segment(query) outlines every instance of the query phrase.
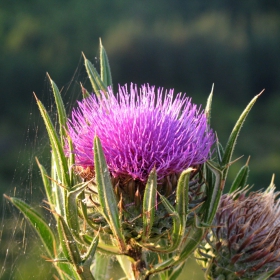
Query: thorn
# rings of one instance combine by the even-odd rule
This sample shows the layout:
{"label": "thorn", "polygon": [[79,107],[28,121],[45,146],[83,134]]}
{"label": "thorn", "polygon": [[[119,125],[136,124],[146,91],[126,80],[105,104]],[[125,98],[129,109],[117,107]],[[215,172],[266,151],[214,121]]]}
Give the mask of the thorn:
{"label": "thorn", "polygon": [[7,200],[11,201],[11,197],[7,196],[9,195],[3,194],[4,198],[8,199]]}
{"label": "thorn", "polygon": [[272,174],[272,177],[270,185],[274,185],[275,174]]}
{"label": "thorn", "polygon": [[213,95],[214,88],[214,84],[213,82],[211,90],[210,95]]}
{"label": "thorn", "polygon": [[257,97],[258,97],[265,91],[265,87],[258,95],[257,93]]}
{"label": "thorn", "polygon": [[249,156],[247,160],[246,165],[247,167],[249,165],[250,157],[252,156]]}
{"label": "thorn", "polygon": [[273,172],[270,184],[267,189],[268,190],[269,190],[273,189],[274,191],[275,187],[274,180],[275,179],[275,175]]}
{"label": "thorn", "polygon": [[37,157],[35,157],[35,160],[38,166],[42,166],[41,165]]}
{"label": "thorn", "polygon": [[39,100],[36,95],[34,91],[33,94],[37,102],[39,101]]}
{"label": "thorn", "polygon": [[236,162],[242,158],[243,158],[244,155],[241,156],[234,160],[228,163],[229,164],[225,167],[228,167],[232,165],[232,164]]}
{"label": "thorn", "polygon": [[45,176],[49,179],[55,183],[59,186],[66,190],[68,190],[67,187],[64,186],[60,183],[46,174]]}

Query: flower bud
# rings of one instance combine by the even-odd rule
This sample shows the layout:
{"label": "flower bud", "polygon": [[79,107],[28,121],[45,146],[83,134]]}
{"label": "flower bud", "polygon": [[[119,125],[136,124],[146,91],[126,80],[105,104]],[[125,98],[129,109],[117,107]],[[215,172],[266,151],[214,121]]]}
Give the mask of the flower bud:
{"label": "flower bud", "polygon": [[253,279],[262,275],[264,280],[274,276],[280,276],[280,270],[279,266],[280,260],[280,240],[279,236],[280,226],[280,209],[279,200],[277,200],[278,193],[274,191],[274,186],[271,185],[265,192],[250,192],[247,197],[246,191],[241,191],[223,195],[211,230],[207,236],[204,246],[197,251],[197,255],[200,255],[199,261],[207,270],[209,279]]}

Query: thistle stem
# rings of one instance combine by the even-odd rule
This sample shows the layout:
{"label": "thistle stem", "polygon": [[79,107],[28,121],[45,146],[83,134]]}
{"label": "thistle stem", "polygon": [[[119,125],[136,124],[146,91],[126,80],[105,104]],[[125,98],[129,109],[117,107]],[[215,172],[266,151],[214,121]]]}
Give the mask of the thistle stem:
{"label": "thistle stem", "polygon": [[142,251],[142,247],[140,247],[132,238],[129,243],[128,248],[127,255],[117,255],[116,257],[121,267],[127,278],[127,279],[134,280],[149,280],[149,275],[147,275],[147,267],[146,262],[144,259],[144,255]]}

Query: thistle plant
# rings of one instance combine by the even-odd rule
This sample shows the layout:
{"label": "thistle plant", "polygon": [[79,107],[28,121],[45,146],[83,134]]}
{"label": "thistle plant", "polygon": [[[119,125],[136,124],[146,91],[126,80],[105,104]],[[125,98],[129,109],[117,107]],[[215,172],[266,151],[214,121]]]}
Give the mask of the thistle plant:
{"label": "thistle plant", "polygon": [[206,238],[204,246],[200,246],[198,253],[201,257],[200,262],[206,269],[206,273],[209,279],[265,279],[274,277],[275,279],[280,277],[280,242],[279,238],[280,222],[279,216],[280,212],[280,202],[276,197],[280,194],[275,191],[273,180],[265,192],[252,192],[247,195],[248,190],[238,190],[228,194],[223,195],[211,229]]}
{"label": "thistle plant", "polygon": [[[241,128],[249,112],[259,96],[254,97],[239,117],[230,135],[226,147],[222,147],[210,126],[211,108],[213,89],[208,98],[205,109],[192,103],[191,99],[184,94],[175,95],[173,90],[165,90],[146,84],[139,87],[134,84],[119,87],[116,93],[113,89],[111,74],[107,55],[100,40],[100,73],[84,55],[85,67],[93,90],[93,94],[82,86],[83,99],[79,101],[68,118],[59,90],[52,79],[48,77],[53,91],[59,123],[57,130],[42,102],[35,96],[40,112],[45,123],[51,146],[51,166],[48,172],[37,159],[48,201],[48,209],[53,215],[58,226],[52,228],[42,215],[18,198],[6,196],[25,216],[37,232],[46,250],[46,254],[57,270],[57,278],[62,279],[109,279],[107,272],[111,259],[116,259],[123,270],[125,279],[149,279],[156,273],[160,279],[177,279],[183,269],[185,262],[194,252],[213,228],[212,223],[215,217],[231,163],[234,147]],[[241,169],[231,189],[238,189],[244,182],[244,173]]]}

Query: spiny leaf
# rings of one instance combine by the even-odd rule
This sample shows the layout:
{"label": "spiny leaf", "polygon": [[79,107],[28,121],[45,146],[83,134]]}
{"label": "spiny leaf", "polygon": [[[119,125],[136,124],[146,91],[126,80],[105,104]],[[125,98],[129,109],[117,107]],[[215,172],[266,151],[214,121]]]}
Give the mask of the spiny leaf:
{"label": "spiny leaf", "polygon": [[52,230],[44,219],[35,209],[31,207],[20,199],[14,197],[10,197],[4,194],[4,197],[10,201],[14,206],[18,208],[25,217],[31,224],[35,230],[38,234],[43,243],[44,246],[50,258],[54,258],[55,256],[55,250],[56,246],[55,235]]}
{"label": "spiny leaf", "polygon": [[245,165],[240,169],[233,182],[230,188],[229,194],[230,193],[232,193],[238,189],[242,190],[246,186],[249,173],[249,161],[250,157],[249,157]]}
{"label": "spiny leaf", "polygon": [[84,98],[88,98],[90,95],[86,88],[83,87],[82,83],[80,83],[82,93],[83,97]]}
{"label": "spiny leaf", "polygon": [[37,158],[35,158],[38,166],[40,170],[42,179],[46,194],[47,194],[48,201],[50,205],[52,211],[53,209],[54,211],[55,199],[54,194],[52,188],[52,186],[47,174],[46,169],[42,166]]}
{"label": "spiny leaf", "polygon": [[145,189],[143,200],[143,230],[142,241],[145,242],[150,236],[151,230],[153,226],[155,214],[156,204],[157,183],[157,177],[155,168],[154,167],[148,178],[148,180]]}
{"label": "spiny leaf", "polygon": [[71,231],[63,218],[63,217],[55,213],[57,217],[58,233],[59,233],[60,243],[62,247],[63,251],[64,254],[67,259],[73,266],[77,272],[75,279],[84,280],[94,280],[94,278],[90,271],[89,266],[83,267],[84,263],[83,264],[83,259],[81,258],[79,250],[75,240],[72,235]]}
{"label": "spiny leaf", "polygon": [[86,183],[82,183],[75,185],[77,186],[72,187],[70,192],[67,192],[67,197],[65,203],[65,209],[66,219],[67,223],[70,228],[72,233],[76,240],[82,243],[81,237],[79,236],[80,230],[80,225],[78,213],[78,209],[77,205],[78,203],[77,198],[84,190],[89,183],[90,182],[84,182]]}
{"label": "spiny leaf", "polygon": [[54,82],[51,78],[48,73],[47,73],[53,92],[55,100],[58,116],[59,123],[60,129],[61,145],[64,145],[64,137],[66,137],[66,133],[65,132],[67,117],[66,112],[63,101],[62,100],[61,95],[58,88]]}
{"label": "spiny leaf", "polygon": [[212,103],[213,95],[214,85],[213,83],[212,87],[209,97],[208,97],[205,109],[205,112],[207,117],[208,123],[210,126],[211,112]]}
{"label": "spiny leaf", "polygon": [[180,262],[185,260],[191,255],[201,242],[202,239],[206,230],[207,229],[203,228],[195,227],[192,231],[191,235],[189,237],[188,235],[187,241],[184,246],[181,252],[180,256],[175,264],[175,265],[180,264]]}
{"label": "spiny leaf", "polygon": [[102,44],[101,38],[100,40],[100,67],[101,79],[105,86],[108,87],[108,86],[112,86],[112,79],[109,62],[107,54]]}
{"label": "spiny leaf", "polygon": [[168,272],[168,278],[166,279],[171,280],[177,280],[178,278],[181,274],[183,269],[184,269],[185,263],[186,262],[182,262],[182,263],[172,269],[171,268]]}
{"label": "spiny leaf", "polygon": [[224,149],[220,142],[219,141],[217,134],[216,137],[216,148],[217,160],[219,165],[222,165],[222,162],[224,154]]}
{"label": "spiny leaf", "polygon": [[107,92],[107,88],[106,86],[101,79],[100,75],[98,73],[92,63],[86,58],[84,54],[83,55],[85,63],[86,70],[88,74],[91,84],[95,93],[99,98],[100,96],[100,91],[102,91],[105,93]]}
{"label": "spiny leaf", "polygon": [[186,243],[181,249],[181,252],[179,256],[177,255],[173,256],[166,260],[160,263],[154,265],[150,270],[146,272],[146,277],[153,274],[158,273],[167,269],[170,269],[171,267],[179,265],[191,256],[191,255],[198,246],[200,243],[204,235],[205,231],[205,229],[201,228],[196,228],[192,233],[192,234],[188,239]]}
{"label": "spiny leaf", "polygon": [[[160,198],[163,205],[172,219],[173,224],[172,225],[171,239],[172,239],[171,245],[166,247],[162,246],[158,247],[159,248],[154,248],[154,251],[163,253],[167,253],[172,252],[177,249],[179,245],[181,242],[185,229],[183,223],[182,225],[182,220],[178,213],[177,213],[175,209],[168,200],[168,199],[159,193]],[[148,245],[147,248],[151,248]]]}
{"label": "spiny leaf", "polygon": [[92,265],[94,257],[98,244],[99,240],[99,236],[97,234],[93,239],[89,248],[85,256],[83,257],[84,265],[90,265],[88,266]]}
{"label": "spiny leaf", "polygon": [[56,161],[56,155],[57,154],[53,153],[51,155],[51,178],[50,176],[52,190],[55,201],[54,205],[55,207],[55,212],[56,212],[64,217],[65,217],[65,200],[67,192],[58,182],[59,180],[60,182],[62,181],[60,176],[59,175],[58,169]]}
{"label": "spiny leaf", "polygon": [[178,182],[176,192],[176,211],[179,215],[182,220],[182,223],[184,223],[183,220],[186,220],[186,215],[188,211],[188,204],[189,200],[188,195],[189,185],[189,181],[190,173],[195,169],[191,168],[187,168],[189,169],[183,171],[180,176]]}
{"label": "spiny leaf", "polygon": [[77,268],[75,269],[79,269],[79,265],[81,264],[82,260],[75,240],[68,226],[63,218],[63,217],[56,213],[54,214],[57,216],[58,230],[60,239],[60,243],[62,246],[63,252],[65,256],[68,260],[70,262]]}
{"label": "spiny leaf", "polygon": [[230,135],[227,143],[225,149],[222,161],[222,166],[226,168],[224,170],[223,173],[223,179],[226,179],[228,171],[232,156],[235,146],[239,133],[246,118],[253,106],[258,98],[263,92],[264,90],[263,91],[254,97],[247,106],[242,113],[236,123]]}
{"label": "spiny leaf", "polygon": [[67,161],[61,144],[58,137],[51,120],[45,108],[41,102],[36,96],[34,93],[35,97],[41,114],[43,118],[47,130],[51,145],[54,156],[54,158],[58,175],[62,183],[66,187],[70,185]]}
{"label": "spiny leaf", "polygon": [[108,168],[106,162],[101,143],[97,135],[94,140],[94,160],[96,180],[98,192],[99,200],[101,206],[103,211],[104,216],[109,224],[111,229],[118,244],[117,244],[122,253],[126,251],[126,244],[122,232],[122,228],[119,216],[119,212],[118,210],[117,203],[115,195],[111,181]]}
{"label": "spiny leaf", "polygon": [[206,163],[208,168],[211,170],[215,177],[215,181],[213,186],[208,186],[208,193],[204,208],[206,212],[206,214],[203,220],[204,224],[212,224],[212,221],[215,216],[223,190],[225,181],[223,180],[222,175],[222,171],[216,166],[214,162],[208,161]]}
{"label": "spiny leaf", "polygon": [[188,197],[189,181],[190,173],[194,170],[191,168],[186,169],[188,170],[183,171],[179,178],[176,191],[176,204],[175,209],[171,204],[164,196],[159,193],[158,194],[160,198],[163,205],[171,217],[173,221],[171,237],[171,245],[164,247],[165,246],[156,247],[149,244],[143,245],[150,250],[163,253],[167,253],[172,252],[177,249],[180,245],[183,239],[185,231],[186,225],[186,217],[188,210]]}

